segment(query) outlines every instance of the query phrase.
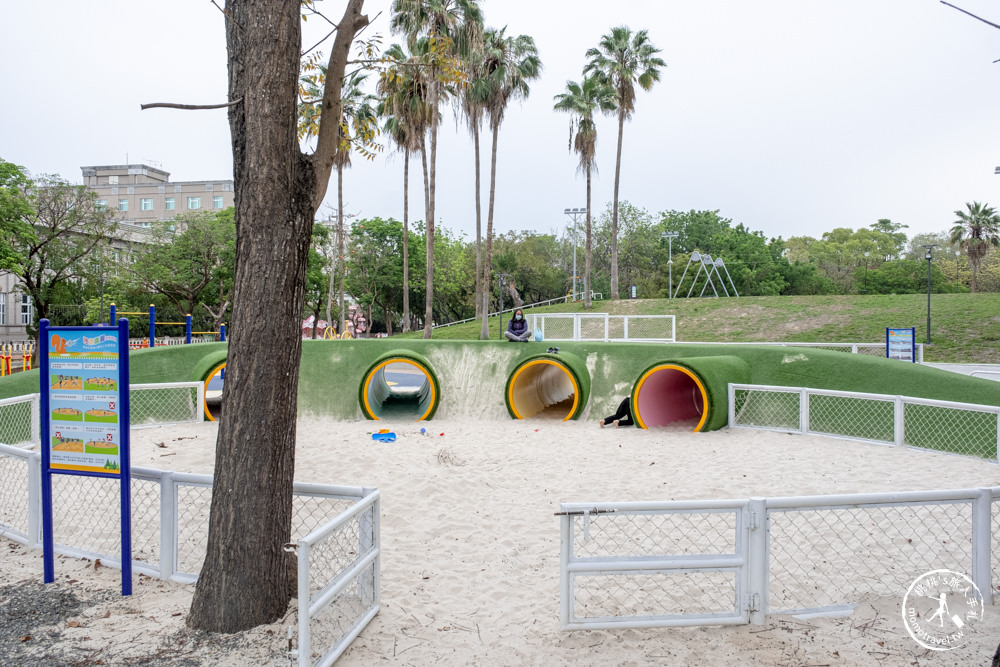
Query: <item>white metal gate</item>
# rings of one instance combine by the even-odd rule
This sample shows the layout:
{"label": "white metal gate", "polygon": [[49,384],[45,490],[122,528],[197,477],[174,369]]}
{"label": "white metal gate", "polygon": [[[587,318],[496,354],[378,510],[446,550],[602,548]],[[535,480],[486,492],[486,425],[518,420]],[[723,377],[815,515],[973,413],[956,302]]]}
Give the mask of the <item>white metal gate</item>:
{"label": "white metal gate", "polygon": [[748,560],[751,518],[748,501],[722,501],[579,504],[561,504],[560,620],[563,630],[611,628],[746,624],[755,602],[749,592]]}

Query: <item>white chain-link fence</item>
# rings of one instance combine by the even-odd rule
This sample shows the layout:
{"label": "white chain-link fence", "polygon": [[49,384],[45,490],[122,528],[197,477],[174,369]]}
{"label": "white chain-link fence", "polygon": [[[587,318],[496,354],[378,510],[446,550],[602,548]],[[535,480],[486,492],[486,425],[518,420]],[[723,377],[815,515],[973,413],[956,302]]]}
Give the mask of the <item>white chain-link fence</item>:
{"label": "white chain-link fence", "polygon": [[[175,423],[198,422],[204,420],[204,384],[199,382],[184,382],[180,383],[140,384],[131,385],[129,393],[130,407],[130,421],[132,426]],[[16,445],[29,444],[40,445],[40,408],[39,393],[0,400],[0,444]]]}
{"label": "white chain-link fence", "polygon": [[804,388],[729,384],[729,427],[734,428],[750,428],[824,435],[936,450],[998,461],[998,440],[1000,436],[1000,407],[940,401],[901,396],[833,391]]}
{"label": "white chain-link fence", "polygon": [[[293,500],[292,536],[299,554],[299,587],[306,586],[306,597],[300,597],[299,665],[331,664],[379,611],[379,495],[376,489],[312,484],[295,482]],[[205,559],[213,477],[132,467],[130,488],[133,569],[146,575],[183,582],[195,582]],[[120,479],[54,474],[52,480],[53,534],[55,551],[67,555],[101,560],[105,565],[121,567]],[[0,443],[0,535],[37,549],[42,547],[41,453]],[[132,385],[133,423],[164,423],[199,420],[203,388],[199,382],[162,385]],[[0,439],[20,445],[38,445],[38,394],[0,401]]]}
{"label": "white chain-link fence", "polygon": [[529,329],[532,333],[541,332],[543,341],[593,341],[616,342],[674,342],[676,334],[675,315],[630,316],[612,315],[605,313],[564,313],[560,314],[529,314]]}
{"label": "white chain-link fence", "polygon": [[339,515],[336,519],[325,524],[298,540],[294,548],[298,555],[299,644],[297,652],[299,666],[331,665],[376,614],[380,604],[380,552],[378,535],[380,531],[380,503],[378,490],[366,489],[364,498]]}
{"label": "white chain-link fence", "polygon": [[767,613],[827,614],[847,611],[865,595],[902,596],[912,581],[927,571],[943,568],[970,575],[988,603],[1000,593],[1000,487],[983,489],[734,500],[677,501],[657,503],[565,503],[561,504],[560,615],[562,629],[644,627],[761,623]]}
{"label": "white chain-link fence", "polygon": [[26,396],[22,396],[0,400],[0,443],[14,445],[39,442],[38,424],[39,394],[32,394]]}

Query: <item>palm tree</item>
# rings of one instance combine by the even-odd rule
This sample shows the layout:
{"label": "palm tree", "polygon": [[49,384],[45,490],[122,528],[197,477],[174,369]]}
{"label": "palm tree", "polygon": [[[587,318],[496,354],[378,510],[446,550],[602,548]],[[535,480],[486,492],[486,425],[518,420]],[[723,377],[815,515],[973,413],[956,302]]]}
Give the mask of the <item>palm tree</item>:
{"label": "palm tree", "polygon": [[533,39],[528,35],[507,36],[504,28],[499,30],[487,30],[483,37],[483,71],[485,82],[484,108],[492,133],[490,188],[487,221],[486,246],[482,269],[482,319],[481,340],[489,339],[488,322],[493,225],[495,205],[496,161],[499,129],[508,105],[514,100],[527,98],[530,92],[529,81],[537,79],[541,72],[541,62]]}
{"label": "palm tree", "polygon": [[661,51],[650,43],[646,29],[634,33],[626,25],[612,28],[610,33],[602,36],[598,47],[589,49],[585,54],[590,60],[584,70],[584,75],[595,73],[603,75],[614,88],[617,100],[618,136],[612,218],[610,255],[611,263],[611,279],[610,290],[612,299],[618,299],[618,250],[617,246],[619,189],[623,130],[625,120],[631,117],[635,107],[635,82],[647,92],[660,77],[660,67],[665,67],[666,63],[655,55]]}
{"label": "palm tree", "polygon": [[[406,35],[409,47],[413,49],[421,36],[426,36],[433,46],[429,49],[430,61],[430,74],[428,78],[428,102],[431,113],[429,130],[430,134],[429,169],[425,187],[427,270],[424,328],[424,338],[431,338],[433,322],[433,257],[435,220],[434,215],[436,183],[436,162],[439,115],[438,107],[442,96],[443,78],[448,79],[450,74],[459,71],[457,57],[467,54],[482,30],[482,14],[477,0],[392,0],[391,31]],[[426,162],[427,152],[422,150],[422,157]]]}
{"label": "palm tree", "polygon": [[1000,217],[993,207],[976,202],[966,204],[968,211],[955,210],[958,219],[951,230],[950,242],[967,252],[972,270],[971,289],[972,294],[977,291],[977,276],[981,260],[986,256],[990,248],[1000,245]]}
{"label": "palm tree", "polygon": [[591,218],[591,173],[595,166],[597,130],[594,118],[595,114],[601,112],[607,113],[615,109],[616,97],[614,88],[599,74],[583,78],[582,84],[571,81],[567,81],[567,92],[555,96],[554,109],[572,114],[570,125],[571,149],[576,151],[580,156],[579,169],[586,174],[586,225],[584,303],[585,308],[591,308],[591,287],[590,283],[592,247]]}
{"label": "palm tree", "polygon": [[393,64],[382,75],[377,89],[382,98],[378,109],[379,115],[385,118],[384,131],[404,154],[403,191],[403,332],[410,332],[408,225],[408,184],[409,160],[411,153],[421,152],[429,116],[429,108],[423,97],[426,88],[421,78],[421,65],[405,52],[402,46],[394,43],[384,54]]}
{"label": "palm tree", "polygon": [[480,141],[480,133],[489,88],[484,69],[485,58],[484,57],[483,42],[479,41],[464,60],[468,77],[467,84],[461,94],[461,109],[473,138],[474,150],[476,229],[476,264],[475,287],[475,316],[480,317],[482,309],[482,253]]}
{"label": "palm tree", "polygon": [[[338,259],[337,268],[341,269],[338,292],[339,324],[338,332],[343,332],[345,328],[344,299],[344,276],[346,269],[344,254],[343,173],[351,164],[352,137],[370,137],[376,115],[373,107],[376,97],[363,91],[362,86],[368,74],[354,73],[345,78],[341,93],[342,112],[339,121],[339,141],[333,161],[337,172],[337,229]],[[299,106],[299,137],[308,139],[318,134],[321,117],[320,103],[326,75],[326,68],[320,65],[319,74],[302,76],[300,90],[304,99]],[[329,294],[332,295],[335,271],[331,271]]]}

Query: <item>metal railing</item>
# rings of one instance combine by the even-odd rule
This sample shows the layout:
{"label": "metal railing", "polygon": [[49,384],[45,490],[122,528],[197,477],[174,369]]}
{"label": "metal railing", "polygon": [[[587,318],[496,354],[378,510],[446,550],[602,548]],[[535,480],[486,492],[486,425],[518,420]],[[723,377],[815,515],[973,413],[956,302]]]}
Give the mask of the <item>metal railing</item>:
{"label": "metal railing", "polygon": [[[510,308],[494,312],[488,314],[488,318],[501,316],[505,313],[512,313],[519,309],[523,310],[557,303],[569,303],[572,298],[571,294],[552,299]],[[434,329],[447,327],[481,320],[481,317],[474,317],[442,324],[433,325]]]}
{"label": "metal railing", "polygon": [[[704,342],[682,341],[686,344],[731,346],[736,345],[745,346],[807,347],[877,357],[886,357],[886,343],[818,343],[796,342]],[[922,364],[924,348],[923,343],[916,343],[917,362]]]}
{"label": "metal railing", "polygon": [[529,331],[533,332],[540,331],[544,341],[593,341],[616,342],[675,342],[676,334],[676,320],[674,315],[653,315],[639,316],[611,315],[607,313],[553,313],[529,315]]}
{"label": "metal railing", "polygon": [[1000,438],[1000,407],[961,403],[900,396],[774,386],[730,384],[728,392],[728,423],[731,428],[751,428],[839,437],[953,453],[998,461],[998,442]]}
{"label": "metal railing", "polygon": [[832,614],[847,612],[865,595],[902,596],[913,579],[930,570],[944,568],[969,574],[988,603],[1000,578],[1000,487],[990,488],[851,495],[658,502],[568,503],[561,504],[560,621],[564,630],[762,623],[767,613]]}

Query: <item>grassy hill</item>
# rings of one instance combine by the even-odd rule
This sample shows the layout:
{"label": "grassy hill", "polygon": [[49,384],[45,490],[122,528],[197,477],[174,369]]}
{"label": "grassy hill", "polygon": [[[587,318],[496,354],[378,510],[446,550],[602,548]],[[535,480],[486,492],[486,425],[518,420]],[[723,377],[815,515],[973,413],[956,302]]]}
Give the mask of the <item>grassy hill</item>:
{"label": "grassy hill", "polygon": [[[681,342],[823,342],[874,343],[885,342],[885,328],[916,327],[917,342],[926,340],[927,295],[847,295],[843,296],[813,296],[618,300],[594,302],[593,312],[605,312],[617,315],[676,315],[677,340]],[[931,345],[925,346],[924,361],[944,363],[1000,363],[1000,293],[934,294],[931,299]],[[481,325],[475,322],[435,329],[434,339],[478,339]],[[585,312],[581,303],[530,309],[527,313],[564,312]],[[501,323],[491,317],[490,333],[499,338]],[[503,327],[510,316],[505,314]]]}

